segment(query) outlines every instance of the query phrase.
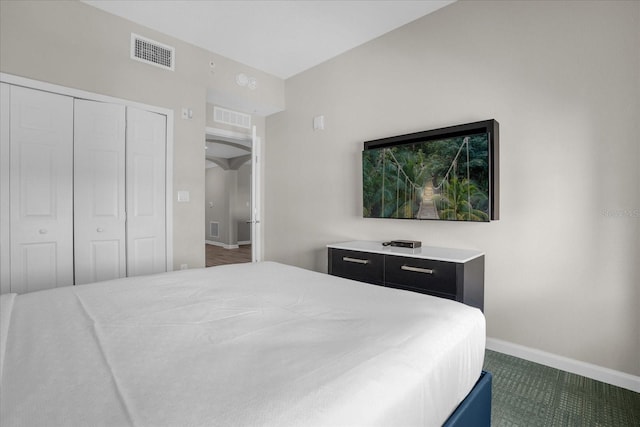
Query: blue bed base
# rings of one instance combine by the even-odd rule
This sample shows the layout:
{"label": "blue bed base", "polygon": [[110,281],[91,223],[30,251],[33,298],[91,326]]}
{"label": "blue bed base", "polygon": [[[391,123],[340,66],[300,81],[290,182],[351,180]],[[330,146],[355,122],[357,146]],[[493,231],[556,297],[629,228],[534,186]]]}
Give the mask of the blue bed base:
{"label": "blue bed base", "polygon": [[482,371],[481,376],[473,388],[443,425],[443,427],[490,427],[491,423],[491,408],[492,386],[492,374],[486,371]]}

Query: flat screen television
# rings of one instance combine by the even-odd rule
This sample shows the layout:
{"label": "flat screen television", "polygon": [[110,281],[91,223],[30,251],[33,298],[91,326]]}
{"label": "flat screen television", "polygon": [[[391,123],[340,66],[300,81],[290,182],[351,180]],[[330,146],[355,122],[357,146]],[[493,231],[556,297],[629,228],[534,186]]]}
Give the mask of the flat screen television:
{"label": "flat screen television", "polygon": [[499,219],[498,153],[499,141],[499,123],[494,119],[385,138],[365,142],[362,154],[363,214],[364,218],[385,218],[485,222]]}

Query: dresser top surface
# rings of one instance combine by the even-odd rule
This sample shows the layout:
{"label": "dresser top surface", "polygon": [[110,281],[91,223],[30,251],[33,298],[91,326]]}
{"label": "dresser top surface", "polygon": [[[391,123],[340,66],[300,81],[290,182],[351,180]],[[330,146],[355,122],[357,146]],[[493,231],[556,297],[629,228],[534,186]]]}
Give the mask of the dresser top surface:
{"label": "dresser top surface", "polygon": [[443,261],[462,263],[468,262],[485,254],[479,251],[466,249],[448,248],[424,246],[415,249],[387,246],[383,246],[381,241],[350,241],[341,243],[327,244],[328,248],[349,250],[392,255]]}

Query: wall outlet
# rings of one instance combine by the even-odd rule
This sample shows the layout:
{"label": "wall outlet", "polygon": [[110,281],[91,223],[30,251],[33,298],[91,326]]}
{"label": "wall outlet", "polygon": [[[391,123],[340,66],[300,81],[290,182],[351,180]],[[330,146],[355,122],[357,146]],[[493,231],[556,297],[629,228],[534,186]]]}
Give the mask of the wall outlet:
{"label": "wall outlet", "polygon": [[193,117],[193,113],[192,109],[187,108],[183,107],[182,110],[182,118],[185,119],[192,119]]}
{"label": "wall outlet", "polygon": [[188,269],[188,264],[181,264],[180,267],[181,270],[185,270]]}

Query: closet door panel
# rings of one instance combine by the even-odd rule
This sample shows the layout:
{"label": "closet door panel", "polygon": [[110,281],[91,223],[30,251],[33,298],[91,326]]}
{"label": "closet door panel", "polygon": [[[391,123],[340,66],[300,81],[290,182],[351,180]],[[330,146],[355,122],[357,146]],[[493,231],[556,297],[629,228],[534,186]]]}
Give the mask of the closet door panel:
{"label": "closet door panel", "polygon": [[14,264],[14,269],[19,268],[16,272],[23,279],[23,283],[27,285],[23,291],[29,292],[48,289],[52,287],[50,283],[50,278],[56,276],[57,272],[57,261],[58,245],[54,242],[44,242],[42,243],[25,243],[20,246],[21,253],[16,254],[21,262],[17,265]]}
{"label": "closet door panel", "polygon": [[4,83],[0,83],[0,293],[10,293],[10,209],[9,190],[10,152],[9,148],[10,142],[10,86]]}
{"label": "closet door panel", "polygon": [[126,276],[125,225],[126,216],[125,205],[125,106],[76,99],[74,118],[74,180],[75,184],[74,199],[74,228],[75,274],[76,284],[82,284],[122,277]]}
{"label": "closet door panel", "polygon": [[127,136],[126,140],[127,182],[127,276],[134,276],[162,272],[166,271],[165,179],[166,145],[166,116],[129,107],[127,111]]}
{"label": "closet door panel", "polygon": [[69,285],[73,284],[73,102],[70,97],[14,86],[10,88],[10,211],[11,291],[20,293]]}
{"label": "closet door panel", "polygon": [[132,276],[137,275],[151,274],[157,271],[158,267],[156,261],[156,255],[158,252],[158,239],[154,237],[144,238],[146,237],[140,237],[132,239],[132,246],[129,247],[130,253],[130,259],[135,260],[135,264],[131,266],[130,271]]}
{"label": "closet door panel", "polygon": [[108,280],[125,276],[126,272],[126,266],[123,261],[125,254],[123,248],[123,239],[109,240],[100,240],[96,239],[90,243],[88,253],[90,258],[88,268],[91,273],[90,280],[93,282]]}

